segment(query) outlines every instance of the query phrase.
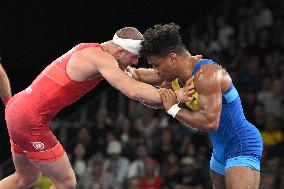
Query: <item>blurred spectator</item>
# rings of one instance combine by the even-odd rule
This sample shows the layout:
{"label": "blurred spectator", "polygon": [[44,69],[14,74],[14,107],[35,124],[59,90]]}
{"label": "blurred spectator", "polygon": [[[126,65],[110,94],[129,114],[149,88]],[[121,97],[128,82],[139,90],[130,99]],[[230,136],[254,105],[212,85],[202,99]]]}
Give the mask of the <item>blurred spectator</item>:
{"label": "blurred spectator", "polygon": [[158,162],[151,158],[147,158],[145,161],[146,170],[145,171],[145,175],[140,181],[140,183],[141,189],[160,189],[164,183],[165,181],[165,180],[162,176],[158,175],[155,175],[156,166],[158,166]]}
{"label": "blurred spectator", "polygon": [[[150,157],[148,151],[147,147],[143,144],[141,144],[137,149],[137,158],[132,161],[129,167],[127,175],[128,178],[140,178],[144,176],[145,174],[145,160]],[[158,166],[156,167],[158,168]],[[158,169],[156,170],[158,171]]]}
{"label": "blurred spectator", "polygon": [[[93,146],[96,146],[96,153],[97,151],[97,150],[102,153],[103,153],[104,149],[107,144],[107,143],[105,140],[105,138],[109,139],[110,135],[114,134],[114,127],[112,124],[112,122],[108,114],[108,110],[105,108],[100,108],[97,112],[95,118],[95,122],[92,124],[96,127],[93,128],[94,139],[95,137],[96,141]],[[113,133],[110,133],[111,132]]]}
{"label": "blurred spectator", "polygon": [[158,119],[154,117],[155,110],[153,109],[151,109],[145,106],[144,108],[142,117],[136,119],[135,124],[134,122],[134,127],[139,131],[140,131],[143,136],[150,139],[153,134],[158,126],[159,124]]}
{"label": "blurred spectator", "polygon": [[278,188],[280,189],[284,188],[284,167],[282,162],[279,172],[278,176],[279,175],[278,181],[279,180],[280,181],[279,184]]}
{"label": "blurred spectator", "polygon": [[73,155],[71,160],[71,164],[78,179],[80,179],[84,173],[86,169],[87,165],[86,154],[86,149],[83,143],[79,142],[74,146]]}
{"label": "blurred spectator", "polygon": [[222,48],[223,49],[227,49],[229,45],[229,38],[234,35],[234,28],[226,23],[224,17],[218,17],[217,20],[217,29],[218,37],[218,41]]}
{"label": "blurred spectator", "polygon": [[261,132],[261,133],[263,140],[264,145],[268,145],[268,146],[277,144],[283,140],[283,134],[280,129],[276,118],[273,114],[268,114],[266,119],[265,126],[265,130]]}
{"label": "blurred spectator", "polygon": [[109,189],[113,188],[113,185],[115,182],[111,176],[107,174],[105,175],[103,175],[102,169],[104,160],[101,154],[96,154],[89,160],[88,164],[87,169],[82,177],[82,178],[83,179],[79,180],[77,188],[80,189],[100,189],[98,188],[105,189]]}
{"label": "blurred spectator", "polygon": [[121,124],[119,126],[118,130],[119,138],[123,145],[127,145],[129,143],[130,139],[131,136],[139,133],[138,132],[132,125],[132,123],[126,116],[124,119],[123,117]]}
{"label": "blurred spectator", "polygon": [[252,17],[249,12],[245,11],[244,13],[240,13],[239,19],[240,18],[239,22],[237,22],[238,27],[239,31],[238,36],[239,46],[243,48],[245,48],[253,46],[254,43],[255,45],[256,39],[256,33]]}
{"label": "blurred spectator", "polygon": [[168,129],[163,129],[161,134],[161,138],[157,140],[155,144],[154,149],[152,152],[153,156],[158,162],[162,162],[163,158],[167,156],[170,153],[176,150],[173,141],[173,136],[170,129],[166,128]]}
{"label": "blurred spectator", "polygon": [[114,179],[116,188],[123,188],[123,184],[124,184],[127,172],[129,165],[129,160],[121,156],[122,147],[120,142],[118,141],[111,141],[107,146],[107,152],[108,158],[104,161],[103,168],[103,175],[109,175]]}
{"label": "blurred spectator", "polygon": [[264,108],[263,104],[259,103],[257,104],[252,108],[254,108],[253,113],[253,117],[252,122],[258,129],[262,131],[263,130],[264,130],[265,125],[266,113],[265,106]]}
{"label": "blurred spectator", "polygon": [[276,182],[277,176],[271,172],[267,172],[269,171],[266,172],[261,175],[261,182],[260,180],[261,184],[260,189],[276,189]]}
{"label": "blurred spectator", "polygon": [[130,178],[128,181],[126,188],[127,189],[141,189],[140,185],[140,181],[139,178]]}
{"label": "blurred spectator", "polygon": [[193,187],[196,183],[197,182],[196,173],[195,175],[196,168],[195,164],[196,162],[192,157],[186,156],[182,158],[180,162],[180,171],[177,177],[177,181],[176,185],[181,186],[179,187],[189,186]]}
{"label": "blurred spectator", "polygon": [[262,85],[262,78],[263,78],[259,70],[260,66],[259,58],[257,56],[253,55],[253,56],[248,57],[248,60],[245,66],[245,70],[244,70],[240,73],[242,76],[241,78],[240,76],[239,82],[241,82],[242,86],[250,91],[252,91],[256,92],[260,90]]}
{"label": "blurred spectator", "polygon": [[178,156],[174,153],[169,153],[166,157],[164,162],[163,163],[162,171],[162,175],[165,179],[165,185],[166,185],[170,188],[172,188],[177,181],[177,177],[179,169],[178,160]]}
{"label": "blurred spectator", "polygon": [[271,52],[272,51],[274,47],[272,46],[272,42],[270,38],[271,34],[271,30],[267,29],[268,28],[264,28],[260,30],[259,30],[257,34],[257,43],[254,44],[254,49],[251,50],[255,50],[261,57],[267,53]]}
{"label": "blurred spectator", "polygon": [[263,1],[259,0],[258,1],[254,1],[253,9],[254,19],[254,23],[257,30],[258,28],[258,30],[264,27],[271,27],[273,23],[273,18],[272,13],[270,9],[264,5]]}
{"label": "blurred spectator", "polygon": [[144,106],[144,105],[138,102],[134,101],[129,101],[128,106],[128,117],[133,120],[138,118],[142,117],[142,116],[144,112],[145,111],[143,111],[145,107]]}
{"label": "blurred spectator", "polygon": [[81,127],[81,128],[75,130],[75,136],[69,139],[70,141],[68,145],[69,153],[71,160],[74,153],[74,147],[79,143],[83,144],[85,150],[84,154],[85,152],[84,158],[87,159],[91,156],[92,156],[92,153],[94,153],[96,149],[96,147],[95,142],[96,144],[95,138],[93,138],[89,128],[85,127]]}
{"label": "blurred spectator", "polygon": [[193,156],[195,153],[195,147],[190,137],[185,137],[181,142],[180,146],[179,147],[179,152],[178,152],[180,157],[187,156],[185,155]]}
{"label": "blurred spectator", "polygon": [[271,113],[277,116],[280,116],[280,108],[281,102],[284,98],[283,93],[283,84],[281,80],[280,79],[276,79],[272,81],[271,85],[271,89],[266,91],[261,91],[258,96],[258,100],[263,103],[268,113]]}

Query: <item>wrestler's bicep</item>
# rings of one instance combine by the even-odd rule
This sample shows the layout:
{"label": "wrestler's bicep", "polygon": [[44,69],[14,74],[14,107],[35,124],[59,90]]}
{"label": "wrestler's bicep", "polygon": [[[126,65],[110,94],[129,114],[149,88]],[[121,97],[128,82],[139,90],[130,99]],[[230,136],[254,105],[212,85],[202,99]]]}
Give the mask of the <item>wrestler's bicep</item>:
{"label": "wrestler's bicep", "polygon": [[198,100],[199,102],[199,111],[202,111],[208,121],[212,122],[216,122],[214,123],[218,125],[222,107],[222,94],[221,90],[220,79],[217,77],[215,77],[217,70],[214,70],[214,67],[210,69],[204,69],[195,76],[194,81],[197,92],[198,90],[199,96]]}
{"label": "wrestler's bicep", "polygon": [[212,95],[207,95],[199,94],[199,111],[202,111],[204,114],[207,120],[211,122],[219,122],[219,118],[221,113],[222,105],[222,98],[221,93],[217,92],[215,93],[210,94]]}

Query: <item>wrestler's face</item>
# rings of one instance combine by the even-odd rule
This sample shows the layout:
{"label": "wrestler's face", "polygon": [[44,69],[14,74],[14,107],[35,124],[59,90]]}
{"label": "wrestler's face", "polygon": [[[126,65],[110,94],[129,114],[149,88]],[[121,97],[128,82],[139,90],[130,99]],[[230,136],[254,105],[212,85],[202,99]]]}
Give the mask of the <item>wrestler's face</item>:
{"label": "wrestler's face", "polygon": [[121,68],[126,68],[127,66],[134,65],[138,64],[139,55],[137,55],[128,51],[124,50],[120,52],[119,57],[117,61],[119,62]]}
{"label": "wrestler's face", "polygon": [[177,79],[176,66],[176,54],[172,53],[171,53],[169,55],[165,57],[153,56],[149,56],[147,59],[148,61],[158,73],[158,75],[166,81],[173,81],[176,77]]}

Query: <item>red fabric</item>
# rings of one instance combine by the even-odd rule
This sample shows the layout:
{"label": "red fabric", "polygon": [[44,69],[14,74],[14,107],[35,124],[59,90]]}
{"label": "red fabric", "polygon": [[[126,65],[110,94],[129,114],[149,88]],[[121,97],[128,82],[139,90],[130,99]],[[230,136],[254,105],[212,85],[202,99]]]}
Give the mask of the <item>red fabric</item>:
{"label": "red fabric", "polygon": [[[58,145],[58,141],[55,136],[51,133],[49,126],[54,116],[62,109],[78,100],[79,98],[92,89],[103,79],[101,78],[96,78],[96,79],[79,82],[71,80],[66,73],[66,66],[73,53],[80,50],[91,46],[100,47],[100,45],[95,43],[84,43],[76,46],[59,58],[54,61],[44,69],[28,88],[12,97],[5,110],[5,117],[10,138],[13,143],[21,150],[14,150],[17,152],[23,151],[28,158],[37,159],[37,155],[34,154],[50,151],[50,152],[54,153],[53,149]],[[63,147],[62,150],[57,150],[54,157],[47,155],[47,160],[59,156],[64,152]],[[38,158],[41,162],[42,156]],[[40,147],[44,145],[44,149]]]}
{"label": "red fabric", "polygon": [[59,142],[52,148],[48,150],[43,150],[35,152],[28,152],[21,149],[21,147],[20,147],[11,141],[11,151],[15,152],[14,153],[27,156],[30,160],[34,161],[45,162],[51,162],[59,159],[63,156],[65,152],[62,146]]}
{"label": "red fabric", "polygon": [[162,184],[164,183],[164,178],[159,176],[155,177],[152,181],[147,181],[147,179],[146,178],[142,178],[140,182],[141,188],[142,189],[160,189]]}

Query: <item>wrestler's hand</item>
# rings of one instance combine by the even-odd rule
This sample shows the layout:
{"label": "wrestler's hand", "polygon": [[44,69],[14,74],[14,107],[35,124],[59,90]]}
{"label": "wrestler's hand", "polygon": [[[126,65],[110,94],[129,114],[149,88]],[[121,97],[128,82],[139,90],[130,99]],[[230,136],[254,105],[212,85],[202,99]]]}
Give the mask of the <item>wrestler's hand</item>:
{"label": "wrestler's hand", "polygon": [[203,56],[201,55],[194,55],[196,56],[191,56],[194,58],[199,60],[202,59]]}
{"label": "wrestler's hand", "polygon": [[[195,90],[193,82],[194,76],[193,76],[189,79],[188,79],[184,88],[185,93],[188,95],[192,95],[195,91]],[[194,91],[191,90],[193,90],[194,88]]]}
{"label": "wrestler's hand", "polygon": [[135,80],[140,81],[141,78],[140,77],[137,73],[135,68],[128,66],[125,70],[126,73],[130,76],[134,78]]}
{"label": "wrestler's hand", "polygon": [[175,91],[174,92],[177,98],[177,101],[181,103],[185,103],[186,102],[191,101],[193,100],[192,95],[195,91],[194,85],[191,85],[187,86],[183,88],[181,88]]}
{"label": "wrestler's hand", "polygon": [[169,89],[162,88],[158,89],[158,91],[162,99],[164,108],[166,111],[170,109],[173,105],[178,103],[177,98],[173,90]]}

